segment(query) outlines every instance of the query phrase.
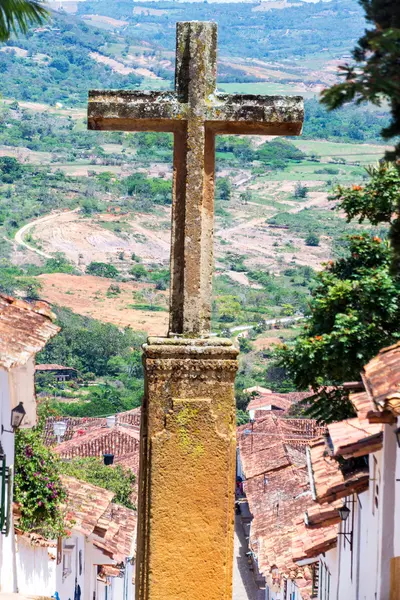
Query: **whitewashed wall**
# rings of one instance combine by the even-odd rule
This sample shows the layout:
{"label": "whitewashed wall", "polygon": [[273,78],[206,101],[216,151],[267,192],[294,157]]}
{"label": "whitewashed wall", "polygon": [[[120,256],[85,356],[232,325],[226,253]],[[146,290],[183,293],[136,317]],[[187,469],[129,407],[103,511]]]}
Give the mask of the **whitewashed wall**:
{"label": "whitewashed wall", "polygon": [[[369,456],[369,464],[370,474],[369,489],[358,497],[354,496],[356,502],[352,504],[353,496],[347,499],[351,513],[348,519],[346,531],[352,534],[353,545],[352,550],[343,535],[339,535],[337,548],[320,557],[321,564],[325,564],[331,575],[331,582],[329,598],[320,593],[319,600],[372,600],[388,600],[390,592],[390,561],[393,556],[400,556],[400,491],[396,479],[400,479],[400,454],[394,433],[394,427],[385,424],[383,449]],[[345,530],[342,524],[339,530],[342,534]]]}
{"label": "whitewashed wall", "polygon": [[[14,538],[12,534],[13,528],[11,522],[10,534],[7,536],[0,534],[0,592],[12,592],[16,591],[15,573],[15,545]],[[10,377],[7,371],[0,369],[0,433],[2,424],[6,429],[10,429],[11,411],[11,404]],[[5,432],[0,435],[1,443],[7,459],[7,466],[13,467],[14,463],[14,433]]]}
{"label": "whitewashed wall", "polygon": [[32,545],[22,537],[18,535],[17,542],[17,551],[16,555],[17,573],[17,585],[19,593],[23,594],[32,595],[52,596],[56,590],[56,548],[44,548]]}
{"label": "whitewashed wall", "polygon": [[[394,512],[395,516],[394,531],[394,557],[400,557],[400,450],[397,446],[396,451],[396,460],[395,483],[395,508]],[[397,421],[396,427],[400,427],[400,417]]]}

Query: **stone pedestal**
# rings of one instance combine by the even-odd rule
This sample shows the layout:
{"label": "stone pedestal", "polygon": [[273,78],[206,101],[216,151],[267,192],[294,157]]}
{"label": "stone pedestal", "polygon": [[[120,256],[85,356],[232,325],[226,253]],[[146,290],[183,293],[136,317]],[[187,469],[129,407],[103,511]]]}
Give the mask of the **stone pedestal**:
{"label": "stone pedestal", "polygon": [[236,460],[234,382],[237,367],[237,352],[230,340],[171,338],[149,338],[144,350],[146,392],[142,411],[141,456],[139,487],[138,541],[136,580],[136,600],[232,600],[235,464]]}

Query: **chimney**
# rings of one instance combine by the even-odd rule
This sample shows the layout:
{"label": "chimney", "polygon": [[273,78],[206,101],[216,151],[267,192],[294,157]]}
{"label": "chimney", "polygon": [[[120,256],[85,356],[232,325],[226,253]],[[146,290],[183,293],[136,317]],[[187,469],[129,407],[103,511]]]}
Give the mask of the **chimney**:
{"label": "chimney", "polygon": [[111,416],[106,417],[106,423],[108,428],[111,428],[115,426],[116,422],[116,417],[115,415],[111,415]]}
{"label": "chimney", "polygon": [[108,466],[113,464],[114,460],[114,455],[112,454],[103,454],[104,465]]}

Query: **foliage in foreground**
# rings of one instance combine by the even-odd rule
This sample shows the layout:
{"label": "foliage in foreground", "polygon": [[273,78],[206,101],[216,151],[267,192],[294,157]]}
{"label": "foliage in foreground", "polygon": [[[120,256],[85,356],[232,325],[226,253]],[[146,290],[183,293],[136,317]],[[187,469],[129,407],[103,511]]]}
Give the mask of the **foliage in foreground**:
{"label": "foliage in foreground", "polygon": [[[361,369],[382,348],[400,339],[400,279],[392,269],[394,249],[391,243],[366,234],[350,236],[347,256],[329,264],[318,276],[319,283],[313,292],[310,307],[311,314],[304,331],[293,345],[281,347],[277,352],[280,365],[288,371],[298,390],[311,386],[317,394],[308,411],[309,415],[326,422],[343,419],[353,412],[346,393],[339,387],[343,382],[358,380]],[[388,164],[369,170],[370,180],[365,186],[338,187],[333,197],[337,202],[337,208],[344,210],[349,221],[356,218],[361,222],[367,220],[375,225],[391,222],[394,207],[400,194],[400,177],[396,167]],[[325,386],[334,386],[333,390],[327,390]]]}
{"label": "foliage in foreground", "polygon": [[34,24],[38,25],[43,22],[47,14],[47,12],[43,5],[35,0],[0,0],[0,42],[4,42],[8,40],[11,34],[21,32],[26,34],[29,26]]}
{"label": "foliage in foreground", "polygon": [[283,345],[277,351],[281,366],[285,367],[293,379],[298,389],[306,389],[309,385],[318,395],[308,411],[309,415],[328,422],[349,416],[352,412],[349,402],[340,389],[320,391],[321,387],[329,385],[338,386],[345,381],[359,380],[359,374],[364,364],[382,349],[400,338],[400,285],[389,273],[391,253],[388,243],[366,234],[349,238],[349,256],[331,263],[318,276],[319,283],[313,294],[311,305],[311,315],[303,332],[292,346]]}
{"label": "foliage in foreground", "polygon": [[66,497],[60,478],[60,459],[44,444],[43,437],[42,424],[37,427],[29,430],[19,430],[15,437],[15,458],[14,501],[20,505],[21,515],[18,527],[24,531],[37,532],[47,539],[54,539],[67,534],[65,527],[65,517],[63,507]]}
{"label": "foliage in foreground", "polygon": [[126,507],[131,509],[135,509],[135,505],[132,501],[132,496],[133,486],[136,480],[135,475],[129,470],[117,465],[114,467],[104,465],[103,461],[99,458],[95,457],[86,457],[60,463],[60,470],[64,474],[103,488],[115,493],[113,501]]}

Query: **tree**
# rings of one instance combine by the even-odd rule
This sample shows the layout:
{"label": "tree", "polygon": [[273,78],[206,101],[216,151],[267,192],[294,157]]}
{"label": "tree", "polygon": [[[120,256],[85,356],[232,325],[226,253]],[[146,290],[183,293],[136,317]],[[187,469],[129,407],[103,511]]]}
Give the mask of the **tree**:
{"label": "tree", "polygon": [[91,262],[86,269],[86,273],[89,274],[107,278],[116,278],[118,275],[118,271],[115,266],[107,263],[101,262]]}
{"label": "tree", "polygon": [[[352,53],[355,64],[351,65],[347,64],[340,67],[346,80],[324,91],[322,95],[322,102],[331,110],[353,101],[358,104],[369,101],[379,106],[384,100],[389,103],[391,114],[391,123],[380,132],[386,140],[400,135],[400,72],[399,68],[400,58],[400,5],[398,0],[359,0],[366,13],[366,19],[368,23],[372,24],[372,28],[366,30]],[[393,251],[392,269],[400,277],[400,216],[393,223],[391,229],[391,236]],[[386,157],[390,160],[396,159],[400,169],[400,142],[398,142],[393,152],[388,152]],[[398,216],[400,213],[400,194],[395,207]]]}
{"label": "tree", "polygon": [[217,178],[216,189],[216,197],[221,200],[228,201],[231,199],[232,191],[232,185],[229,179],[225,177]]}
{"label": "tree", "polygon": [[130,273],[134,278],[136,280],[142,280],[147,277],[148,273],[145,267],[141,264],[136,264],[130,268]]}
{"label": "tree", "polygon": [[355,217],[361,223],[368,219],[374,226],[383,223],[391,224],[390,237],[393,250],[392,270],[395,275],[399,276],[400,272],[400,221],[398,204],[400,200],[400,170],[391,163],[383,163],[376,167],[371,167],[367,169],[370,179],[364,186],[354,185],[350,188],[338,186],[332,197],[337,203],[338,208],[343,209],[346,213],[348,222]]}
{"label": "tree", "polygon": [[31,0],[0,0],[0,42],[4,42],[8,40],[11,34],[20,31],[25,34],[28,30],[28,26],[35,24],[39,25],[44,21],[48,13],[41,3]]}
{"label": "tree", "polygon": [[60,478],[60,461],[53,451],[44,444],[43,437],[43,420],[38,427],[28,430],[19,430],[15,437],[15,463],[14,496],[15,502],[19,505],[21,514],[19,521],[19,527],[24,531],[34,531],[48,539],[54,539],[66,535],[65,526],[65,518],[63,507],[66,497]]}
{"label": "tree", "polygon": [[[398,0],[358,0],[365,11],[367,22],[372,25],[359,40],[352,53],[355,65],[346,64],[339,67],[345,79],[342,83],[333,86],[322,93],[322,101],[330,110],[340,107],[349,102],[354,101],[358,104],[369,101],[375,104],[380,105],[384,99],[388,101],[391,109],[392,121],[390,125],[382,130],[382,136],[388,139],[400,134],[400,79],[399,72],[400,50],[400,5]],[[400,142],[396,147],[396,154],[400,156]]]}
{"label": "tree", "polygon": [[303,199],[307,197],[308,191],[307,187],[302,184],[299,182],[297,182],[295,188],[294,193],[294,197],[298,199]]}
{"label": "tree", "polygon": [[[276,352],[280,365],[288,371],[298,389],[307,389],[310,385],[317,395],[308,410],[309,415],[326,422],[347,417],[353,412],[347,397],[340,387],[343,382],[358,380],[361,369],[380,349],[400,339],[400,283],[390,275],[391,250],[389,244],[377,237],[364,234],[349,238],[348,256],[335,262],[331,261],[318,276],[318,282],[310,306],[311,313],[303,332],[292,345],[283,345]],[[335,386],[330,391],[326,386]]]}
{"label": "tree", "polygon": [[84,458],[75,458],[67,462],[60,463],[60,469],[63,474],[73,477],[114,492],[113,502],[124,506],[131,509],[135,509],[135,505],[132,501],[133,486],[136,479],[135,475],[129,470],[117,465],[113,467],[106,466],[100,458],[94,457],[88,457]]}
{"label": "tree", "polygon": [[314,247],[319,246],[319,237],[314,233],[309,233],[305,239],[305,244],[308,246]]}

